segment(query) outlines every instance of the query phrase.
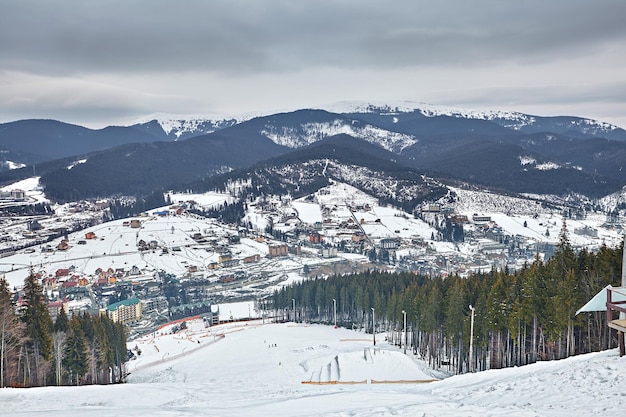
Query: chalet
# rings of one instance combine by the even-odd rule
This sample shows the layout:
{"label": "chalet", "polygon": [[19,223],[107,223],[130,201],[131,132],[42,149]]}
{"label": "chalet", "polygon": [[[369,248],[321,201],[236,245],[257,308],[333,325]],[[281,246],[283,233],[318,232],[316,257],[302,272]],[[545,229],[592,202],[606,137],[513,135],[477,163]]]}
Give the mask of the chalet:
{"label": "chalet", "polygon": [[69,269],[61,268],[63,269],[58,269],[55,273],[55,277],[59,278],[60,277],[69,277],[70,273],[70,269]]}
{"label": "chalet", "polygon": [[327,258],[336,257],[337,255],[337,248],[333,247],[325,247],[321,249],[321,255],[323,258]]}
{"label": "chalet", "polygon": [[214,270],[219,268],[219,263],[217,262],[212,262],[207,265],[208,269]]}
{"label": "chalet", "polygon": [[94,239],[96,238],[96,234],[93,232],[88,232],[85,234],[85,238],[88,240]]}
{"label": "chalet", "polygon": [[100,287],[107,286],[109,283],[109,281],[108,277],[99,277],[94,284],[95,287],[102,286]]}
{"label": "chalet", "polygon": [[255,254],[255,255],[248,256],[243,259],[243,262],[246,263],[255,263],[260,261],[260,256],[259,254]]}
{"label": "chalet", "polygon": [[228,262],[232,260],[232,255],[230,254],[221,254],[218,259],[219,263],[223,263]]}
{"label": "chalet", "polygon": [[354,242],[358,242],[366,240],[366,236],[364,233],[360,232],[356,232],[351,235],[351,240]]}
{"label": "chalet", "polygon": [[68,280],[63,282],[61,285],[62,288],[69,288],[74,287],[78,285],[78,281],[74,279],[70,279]]}
{"label": "chalet", "polygon": [[70,246],[69,243],[70,242],[66,239],[63,239],[57,246],[57,250],[64,251],[68,250]]}
{"label": "chalet", "polygon": [[47,277],[42,280],[43,289],[46,291],[53,291],[57,289],[58,287],[58,278],[54,277]]}
{"label": "chalet", "polygon": [[141,226],[141,221],[138,219],[132,219],[130,222],[130,227],[133,228],[140,228]]}

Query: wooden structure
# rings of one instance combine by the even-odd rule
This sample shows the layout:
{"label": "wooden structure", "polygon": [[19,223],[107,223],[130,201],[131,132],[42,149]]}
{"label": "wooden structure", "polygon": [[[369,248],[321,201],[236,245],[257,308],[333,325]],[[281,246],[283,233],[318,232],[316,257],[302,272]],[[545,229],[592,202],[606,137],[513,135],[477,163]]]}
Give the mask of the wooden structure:
{"label": "wooden structure", "polygon": [[[626,287],[607,287],[606,315],[607,321],[609,327],[618,331],[618,338],[620,357],[626,355],[626,349],[624,337],[626,333],[626,301],[618,301],[616,295],[626,295]],[[618,311],[620,314],[618,319],[613,319],[613,311]]]}

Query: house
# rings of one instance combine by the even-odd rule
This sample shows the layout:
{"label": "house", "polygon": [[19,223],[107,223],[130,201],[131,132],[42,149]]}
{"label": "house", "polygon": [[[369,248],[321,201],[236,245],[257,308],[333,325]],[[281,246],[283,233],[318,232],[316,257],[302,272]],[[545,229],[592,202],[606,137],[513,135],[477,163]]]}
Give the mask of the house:
{"label": "house", "polygon": [[222,262],[222,266],[226,268],[227,268],[239,265],[239,260],[237,259],[230,259]]}
{"label": "house", "polygon": [[219,263],[223,263],[228,262],[232,260],[232,256],[229,254],[222,254],[224,255],[220,255],[218,259]]}
{"label": "house", "polygon": [[351,238],[353,242],[358,242],[366,240],[366,236],[364,233],[360,232],[356,232],[352,234]]}
{"label": "house", "polygon": [[88,240],[94,239],[96,238],[96,234],[93,232],[88,232],[85,234],[85,238]]}
{"label": "house", "polygon": [[395,238],[386,238],[380,240],[380,248],[383,249],[397,249],[399,246],[399,240]]}
{"label": "house", "polygon": [[59,278],[60,277],[67,277],[70,275],[70,271],[69,269],[61,268],[62,269],[58,269],[55,273],[55,277]]}
{"label": "house", "polygon": [[54,277],[45,277],[47,278],[43,278],[42,282],[44,290],[50,292],[48,291],[53,291],[57,289],[58,287],[58,278]]}
{"label": "house", "polygon": [[288,254],[288,246],[285,244],[281,244],[279,245],[270,245],[268,249],[268,257],[272,257],[285,256]]}
{"label": "house", "polygon": [[259,254],[255,254],[250,256],[244,257],[243,262],[246,263],[252,263],[259,262],[260,258],[260,256]]}
{"label": "house", "polygon": [[321,243],[321,236],[319,233],[315,232],[314,232],[309,235],[309,241],[314,244],[318,244]]}
{"label": "house", "polygon": [[106,314],[113,322],[124,324],[135,321],[141,318],[142,314],[142,304],[138,298],[132,298],[109,305],[106,309]]}
{"label": "house", "polygon": [[472,219],[473,222],[476,223],[487,223],[491,222],[491,216],[487,216],[483,215],[473,214]]}
{"label": "house", "polygon": [[64,251],[68,250],[70,246],[69,243],[70,242],[66,239],[63,239],[57,246],[57,250]]}
{"label": "house", "polygon": [[54,321],[59,313],[61,309],[65,309],[66,314],[68,312],[66,307],[62,301],[52,301],[47,304],[47,308],[49,312],[51,319]]}

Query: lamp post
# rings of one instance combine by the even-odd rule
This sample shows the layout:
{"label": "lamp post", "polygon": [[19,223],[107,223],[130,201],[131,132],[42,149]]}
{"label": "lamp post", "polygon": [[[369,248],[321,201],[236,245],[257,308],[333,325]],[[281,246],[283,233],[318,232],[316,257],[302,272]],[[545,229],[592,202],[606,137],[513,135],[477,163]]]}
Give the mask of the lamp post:
{"label": "lamp post", "polygon": [[473,336],[474,322],[475,308],[471,305],[469,305],[471,312],[470,334],[469,351],[469,368],[470,372],[474,372],[473,357]]}
{"label": "lamp post", "polygon": [[373,333],[373,344],[375,347],[376,342],[375,335],[375,310],[372,306],[371,311],[372,309],[372,315]]}
{"label": "lamp post", "polygon": [[[407,340],[407,332],[406,323],[407,317],[406,312],[407,311],[403,310],[402,311],[404,322],[403,328],[404,334],[404,353],[406,356]],[[401,346],[402,344],[402,339],[401,341]]]}
{"label": "lamp post", "polygon": [[293,321],[296,322],[296,318],[295,305],[295,299],[292,298],[292,305],[293,317]]}
{"label": "lamp post", "polygon": [[337,328],[337,312],[336,303],[336,299],[333,299],[334,315],[334,327]]}

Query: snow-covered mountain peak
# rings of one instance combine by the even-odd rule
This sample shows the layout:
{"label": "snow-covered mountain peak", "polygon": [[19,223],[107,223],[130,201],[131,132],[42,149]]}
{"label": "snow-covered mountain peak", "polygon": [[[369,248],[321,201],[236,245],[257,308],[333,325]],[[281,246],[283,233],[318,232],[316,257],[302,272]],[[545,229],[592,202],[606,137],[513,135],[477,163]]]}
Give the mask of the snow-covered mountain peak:
{"label": "snow-covered mountain peak", "polygon": [[[496,120],[504,127],[519,130],[526,126],[536,125],[538,119],[546,118],[514,111],[502,110],[483,110],[446,106],[414,101],[398,101],[380,102],[374,101],[370,102],[362,101],[343,101],[320,106],[320,108],[335,113],[377,113],[385,115],[392,115],[406,113],[419,112],[427,117],[445,116],[492,121]],[[588,134],[597,134],[601,132],[609,132],[620,129],[620,127],[593,119],[577,117],[563,116],[567,121],[560,122],[562,127],[569,127],[561,123],[566,123],[572,128]]]}

